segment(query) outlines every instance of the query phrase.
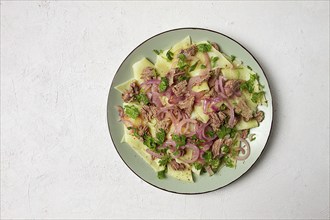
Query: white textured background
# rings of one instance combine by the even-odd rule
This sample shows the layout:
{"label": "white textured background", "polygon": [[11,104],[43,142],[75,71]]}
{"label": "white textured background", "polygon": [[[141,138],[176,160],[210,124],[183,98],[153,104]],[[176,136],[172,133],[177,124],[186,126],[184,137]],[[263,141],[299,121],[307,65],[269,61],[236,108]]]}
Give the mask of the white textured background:
{"label": "white textured background", "polygon": [[[329,218],[329,2],[190,2],[79,2],[7,2],[1,1],[1,215],[2,219],[29,218],[94,218],[257,218],[261,219],[282,218]],[[241,42],[257,57],[267,74],[272,88],[275,107],[275,120],[270,142],[261,158],[249,173],[231,185],[212,193],[194,196],[186,196],[168,193],[152,187],[135,176],[120,159],[110,140],[106,119],[106,104],[109,87],[115,72],[126,55],[140,43],[154,34],[170,29],[188,26],[203,27],[222,32]]]}

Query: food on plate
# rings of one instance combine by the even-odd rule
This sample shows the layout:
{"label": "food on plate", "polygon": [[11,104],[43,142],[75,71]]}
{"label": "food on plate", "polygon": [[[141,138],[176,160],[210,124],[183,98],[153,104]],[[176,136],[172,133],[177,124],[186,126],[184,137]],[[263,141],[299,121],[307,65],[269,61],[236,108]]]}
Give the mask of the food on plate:
{"label": "food on plate", "polygon": [[265,117],[264,112],[259,110],[260,105],[267,105],[267,100],[258,76],[249,66],[245,66],[238,58],[222,53],[218,43],[206,41],[192,43],[191,38],[188,36],[170,48],[165,50],[154,49],[156,60],[154,64],[146,58],[141,59],[132,66],[134,78],[115,87],[121,94],[124,106],[117,106],[120,120],[124,125],[124,135],[122,141],[127,143],[156,171],[159,179],[163,179],[169,176],[185,181],[194,182],[193,175],[201,175],[205,173],[212,176],[224,167],[235,168],[238,160],[247,160],[254,145],[249,143],[258,138],[256,134],[250,133],[251,129],[258,127]]}

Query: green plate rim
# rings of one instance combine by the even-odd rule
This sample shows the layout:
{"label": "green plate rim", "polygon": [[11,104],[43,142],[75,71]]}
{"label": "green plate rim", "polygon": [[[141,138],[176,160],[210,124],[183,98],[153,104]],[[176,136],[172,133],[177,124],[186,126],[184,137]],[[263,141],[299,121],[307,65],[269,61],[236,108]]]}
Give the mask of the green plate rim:
{"label": "green plate rim", "polygon": [[[181,28],[177,28],[164,31],[153,36],[145,40],[133,49],[126,57],[121,63],[116,72],[111,82],[109,91],[108,96],[106,113],[107,115],[107,121],[110,137],[113,144],[117,152],[121,159],[132,172],[141,179],[145,182],[155,187],[164,191],[177,194],[188,195],[195,195],[208,193],[216,191],[229,185],[233,183],[239,179],[251,170],[260,158],[269,142],[272,132],[274,117],[274,108],[272,108],[272,118],[270,126],[270,131],[265,144],[259,156],[258,157],[247,170],[232,181],[224,185],[214,189],[201,192],[179,192],[160,187],[147,181],[132,169],[121,156],[113,139],[110,126],[109,119],[110,99],[110,95],[113,89],[114,89],[113,84],[113,80],[124,63],[136,49],[143,45],[146,42],[156,37],[165,33],[172,32],[180,30],[199,30],[211,32],[221,35],[233,41],[239,45],[254,59],[261,69],[264,75],[268,85],[269,89],[270,96],[272,97],[271,86],[269,82],[268,78],[264,70],[258,61],[249,50],[236,40],[231,37],[220,32],[205,28],[193,27],[183,27]],[[271,99],[271,104],[273,107],[273,99]]]}

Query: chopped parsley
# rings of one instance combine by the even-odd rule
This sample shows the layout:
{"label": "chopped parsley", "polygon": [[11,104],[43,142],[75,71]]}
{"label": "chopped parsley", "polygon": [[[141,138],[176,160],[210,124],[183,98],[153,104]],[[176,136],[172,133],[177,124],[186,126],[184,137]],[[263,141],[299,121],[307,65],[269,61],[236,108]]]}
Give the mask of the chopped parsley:
{"label": "chopped parsley", "polygon": [[173,51],[172,53],[169,49],[166,54],[166,56],[168,60],[169,61],[173,60],[173,54],[174,56]]}
{"label": "chopped parsley", "polygon": [[164,143],[166,137],[166,133],[164,129],[160,129],[160,131],[156,133],[157,140],[157,144],[160,145]]}
{"label": "chopped parsley", "polygon": [[182,135],[178,135],[174,134],[172,136],[172,140],[176,142],[176,146],[177,148],[182,146],[186,145],[186,136]]}
{"label": "chopped parsley", "polygon": [[158,55],[164,52],[162,51],[164,50],[159,50],[159,51],[155,49],[154,48],[153,52]]}
{"label": "chopped parsley", "polygon": [[207,136],[213,138],[215,136],[215,132],[213,131],[207,131],[205,132]]}
{"label": "chopped parsley", "polygon": [[143,141],[144,145],[146,145],[149,149],[153,150],[156,150],[157,144],[155,140],[152,136],[146,135],[144,135],[144,143]]}
{"label": "chopped parsley", "polygon": [[186,80],[188,81],[190,78],[190,76],[186,74],[182,75],[181,74],[178,78],[178,82],[180,82]]}
{"label": "chopped parsley", "polygon": [[167,171],[165,170],[161,170],[163,171],[158,171],[157,175],[158,179],[165,179],[166,177],[165,172]]}
{"label": "chopped parsley", "polygon": [[252,71],[252,68],[249,66],[247,66],[248,69]]}
{"label": "chopped parsley", "polygon": [[225,154],[229,153],[229,147],[227,145],[223,145],[221,148],[221,153]]}
{"label": "chopped parsley", "polygon": [[165,77],[161,77],[161,81],[159,85],[159,91],[162,92],[166,91],[167,88],[169,84],[168,79]]}
{"label": "chopped parsley", "polygon": [[257,74],[250,74],[250,77],[248,81],[246,81],[240,85],[240,89],[242,90],[246,90],[250,93],[253,93],[254,92],[254,88],[255,80],[258,80],[259,78]]}
{"label": "chopped parsley", "polygon": [[207,67],[203,64],[201,64],[201,69],[205,69]]}
{"label": "chopped parsley", "polygon": [[136,96],[136,100],[140,103],[142,103],[146,105],[150,103],[150,102],[146,94],[141,93],[137,95]]}
{"label": "chopped parsley", "polygon": [[162,166],[167,166],[167,165],[172,159],[170,155],[168,154],[166,154],[161,158],[160,159],[158,162],[159,165]]}
{"label": "chopped parsley", "polygon": [[229,156],[225,156],[223,160],[224,160],[225,166],[232,168],[234,167],[234,162]]}
{"label": "chopped parsley", "polygon": [[195,70],[197,65],[199,61],[200,60],[196,61],[191,67],[190,65],[189,72],[191,72]]}
{"label": "chopped parsley", "polygon": [[212,160],[212,153],[209,149],[208,151],[205,151],[202,157],[205,159],[205,162],[210,163]]}
{"label": "chopped parsley", "polygon": [[134,136],[139,138],[140,136],[138,133],[138,129],[134,127],[127,127],[128,130],[133,130],[133,134]]}
{"label": "chopped parsley", "polygon": [[129,106],[130,105],[126,105],[125,107],[124,105],[124,111],[127,116],[131,118],[135,119],[139,116],[140,112],[139,112],[138,108],[133,105]]}
{"label": "chopped parsley", "polygon": [[251,98],[252,102],[257,103],[259,103],[261,100],[264,94],[264,92],[262,91],[260,92],[254,92],[252,93],[252,97]]}
{"label": "chopped parsley", "polygon": [[196,145],[200,145],[200,144],[205,142],[205,140],[199,139],[197,137],[195,133],[191,138],[191,139]]}
{"label": "chopped parsley", "polygon": [[201,52],[207,52],[211,51],[212,47],[210,43],[205,43],[197,45],[198,51]]}
{"label": "chopped parsley", "polygon": [[225,136],[229,134],[230,136],[234,136],[234,134],[236,131],[237,130],[233,129],[223,126],[221,126],[219,130],[216,133],[219,138],[219,139],[223,139]]}
{"label": "chopped parsley", "polygon": [[232,63],[236,58],[236,56],[232,55],[231,55],[230,59]]}
{"label": "chopped parsley", "polygon": [[219,59],[219,57],[211,57],[211,61],[212,67],[215,67],[216,64]]}
{"label": "chopped parsley", "polygon": [[196,170],[201,170],[203,167],[203,165],[197,162],[194,162],[193,165],[194,166]]}
{"label": "chopped parsley", "polygon": [[186,63],[186,56],[183,54],[179,54],[178,57],[179,61],[178,59],[178,66],[180,70],[182,70],[187,66],[189,65]]}

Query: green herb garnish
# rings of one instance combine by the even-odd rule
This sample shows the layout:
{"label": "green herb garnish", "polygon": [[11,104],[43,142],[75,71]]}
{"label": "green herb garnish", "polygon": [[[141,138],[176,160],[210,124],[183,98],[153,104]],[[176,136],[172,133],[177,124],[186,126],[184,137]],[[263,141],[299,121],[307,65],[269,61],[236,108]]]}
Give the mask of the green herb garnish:
{"label": "green herb garnish", "polygon": [[229,153],[229,147],[227,145],[223,145],[221,148],[221,153],[225,154]]}
{"label": "green herb garnish", "polygon": [[231,55],[230,59],[232,63],[236,58],[236,56],[232,55]]}
{"label": "green herb garnish", "polygon": [[165,140],[166,136],[166,133],[164,129],[160,129],[160,131],[156,133],[157,143],[159,145],[163,144]]}
{"label": "green herb garnish", "polygon": [[197,65],[199,61],[200,60],[196,61],[191,67],[190,65],[189,72],[191,72],[195,70]]}
{"label": "green herb garnish", "polygon": [[172,53],[169,49],[166,54],[166,56],[168,60],[169,61],[173,60],[173,54],[174,56],[173,51]]}
{"label": "green herb garnish", "polygon": [[189,65],[186,63],[186,56],[183,54],[179,54],[178,57],[179,61],[178,59],[178,66],[180,70],[182,70],[187,66]]}
{"label": "green herb garnish", "polygon": [[178,82],[180,82],[186,80],[188,81],[190,78],[191,77],[186,74],[183,75],[180,75],[178,78]]}
{"label": "green herb garnish", "polygon": [[164,52],[162,51],[164,50],[159,50],[159,51],[155,49],[152,51],[158,55]]}
{"label": "green herb garnish", "polygon": [[264,93],[263,91],[259,92],[254,92],[252,93],[252,97],[251,98],[252,102],[257,103],[259,103],[260,102],[262,97],[263,97]]}
{"label": "green herb garnish", "polygon": [[186,136],[182,135],[178,135],[174,134],[172,136],[172,140],[176,142],[176,146],[177,148],[182,146],[186,145]]}
{"label": "green herb garnish", "polygon": [[207,43],[209,44],[204,43],[202,44],[197,45],[198,51],[201,52],[207,52],[211,51],[212,47],[211,44]]}
{"label": "green herb garnish", "polygon": [[143,141],[144,145],[145,145],[150,149],[155,151],[157,146],[157,144],[154,138],[151,136],[145,134],[144,137],[144,143]]}
{"label": "green herb garnish", "polygon": [[226,166],[232,168],[234,167],[234,162],[229,156],[225,156],[224,159],[223,159]]}
{"label": "green herb garnish", "polygon": [[159,171],[158,171],[157,175],[158,179],[162,179],[166,178],[165,171],[166,173],[166,168],[165,170]]}
{"label": "green herb garnish", "polygon": [[259,78],[257,74],[250,74],[250,77],[248,81],[246,81],[240,85],[240,89],[242,90],[246,90],[250,93],[253,93],[254,89],[255,80],[258,80]]}
{"label": "green herb garnish", "polygon": [[252,68],[249,66],[247,66],[248,69],[252,71]]}
{"label": "green herb garnish", "polygon": [[146,94],[141,93],[137,95],[136,94],[136,99],[137,101],[146,105],[150,103],[150,102]]}
{"label": "green herb garnish", "polygon": [[159,165],[162,166],[167,166],[167,165],[172,159],[170,155],[166,154],[161,158],[160,159],[158,162]]}
{"label": "green herb garnish", "polygon": [[139,112],[138,108],[132,105],[131,106],[127,105],[125,106],[124,107],[124,111],[127,116],[131,118],[135,119],[139,116],[140,112]]}
{"label": "green herb garnish", "polygon": [[168,81],[169,80],[165,77],[161,77],[161,81],[159,85],[159,91],[162,92],[166,91],[166,90],[169,84]]}
{"label": "green herb garnish", "polygon": [[216,63],[219,59],[219,57],[211,57],[211,61],[212,67],[215,67]]}
{"label": "green herb garnish", "polygon": [[200,69],[205,69],[207,67],[203,64],[202,63],[200,67],[202,68]]}
{"label": "green herb garnish", "polygon": [[223,139],[225,136],[229,134],[230,135],[232,131],[232,129],[224,126],[224,125],[220,127],[220,128],[216,133],[219,138],[219,139]]}
{"label": "green herb garnish", "polygon": [[193,165],[194,166],[196,170],[201,170],[203,166],[203,165],[197,162],[194,162]]}
{"label": "green herb garnish", "polygon": [[205,134],[210,137],[213,138],[215,136],[215,132],[213,131],[206,131]]}

